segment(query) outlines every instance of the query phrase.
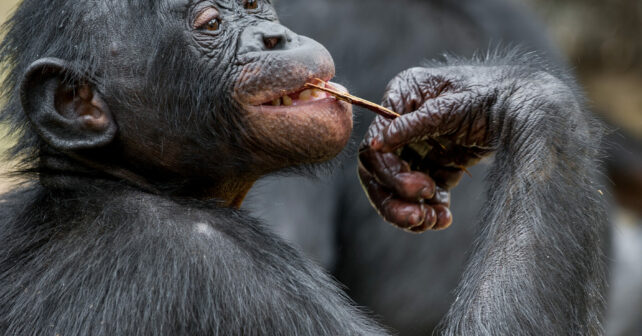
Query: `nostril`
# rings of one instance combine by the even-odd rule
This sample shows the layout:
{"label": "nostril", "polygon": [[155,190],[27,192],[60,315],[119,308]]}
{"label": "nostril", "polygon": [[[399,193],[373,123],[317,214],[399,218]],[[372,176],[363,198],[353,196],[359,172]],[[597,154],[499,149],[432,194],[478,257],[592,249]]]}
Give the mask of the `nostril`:
{"label": "nostril", "polygon": [[280,45],[282,41],[282,37],[277,36],[273,36],[271,37],[264,37],[263,40],[264,45],[267,50],[271,50],[276,48]]}

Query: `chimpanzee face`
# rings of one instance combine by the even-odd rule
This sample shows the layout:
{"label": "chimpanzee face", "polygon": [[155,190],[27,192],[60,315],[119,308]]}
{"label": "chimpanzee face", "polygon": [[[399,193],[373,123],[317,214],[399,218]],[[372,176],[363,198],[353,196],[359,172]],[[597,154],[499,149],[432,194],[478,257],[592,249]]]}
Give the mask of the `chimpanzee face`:
{"label": "chimpanzee face", "polygon": [[[210,190],[237,180],[249,181],[278,169],[327,161],[340,152],[347,142],[352,128],[352,107],[320,91],[304,89],[304,84],[311,82],[344,90],[341,86],[328,82],[334,75],[334,64],[327,50],[315,41],[296,34],[279,23],[274,9],[269,0],[146,0],[134,1],[104,0],[99,2],[54,0],[44,9],[34,0],[25,0],[20,15],[28,21],[16,23],[18,32],[29,29],[40,34],[20,48],[30,51],[33,58],[23,60],[25,72],[20,91],[22,107],[38,136],[51,148],[108,170],[122,176],[141,176],[154,185],[185,184],[207,185]],[[49,44],[38,44],[45,39]]]}
{"label": "chimpanzee face", "polygon": [[[320,91],[304,89],[308,81],[346,90],[339,85],[328,82],[334,75],[334,64],[325,47],[310,39],[296,34],[279,23],[273,6],[267,0],[189,1],[168,0],[166,5],[156,8],[156,29],[149,29],[152,18],[145,24],[134,24],[138,43],[124,53],[126,59],[135,59],[135,55],[143,55],[146,64],[138,67],[145,69],[133,83],[145,83],[128,91],[142,94],[151,99],[139,108],[145,110],[151,107],[157,110],[133,117],[130,104],[124,106],[128,111],[116,111],[116,120],[125,115],[127,132],[123,134],[132,159],[143,157],[159,158],[163,166],[192,174],[207,175],[212,168],[221,175],[221,167],[229,166],[236,170],[260,175],[286,167],[321,162],[333,158],[347,143],[352,127],[351,107]],[[150,124],[150,134],[141,129],[141,124]],[[123,61],[116,61],[115,66],[121,70]],[[119,83],[116,91],[121,91],[123,86]],[[121,34],[126,39],[131,33]]]}

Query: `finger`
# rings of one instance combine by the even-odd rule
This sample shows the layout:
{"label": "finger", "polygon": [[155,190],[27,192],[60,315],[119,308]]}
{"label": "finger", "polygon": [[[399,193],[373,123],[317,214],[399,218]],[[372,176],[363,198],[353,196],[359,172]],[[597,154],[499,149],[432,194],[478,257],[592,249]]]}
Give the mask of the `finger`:
{"label": "finger", "polygon": [[414,172],[401,173],[394,176],[394,190],[399,197],[410,201],[415,201],[421,199],[430,199],[435,195],[436,186],[432,179],[427,175],[421,172],[413,171]]}
{"label": "finger", "polygon": [[377,116],[371,124],[368,129],[368,130],[360,147],[360,152],[370,147],[372,147],[373,143],[376,144],[376,139],[378,134],[379,134],[390,124],[391,120],[380,116]]}
{"label": "finger", "polygon": [[409,113],[415,111],[417,107],[421,105],[422,101],[422,95],[418,87],[416,78],[424,70],[420,68],[412,68],[414,69],[409,69],[399,74],[388,83],[382,103],[383,106],[401,114]]}
{"label": "finger", "polygon": [[436,231],[443,230],[449,227],[452,223],[453,219],[452,214],[448,207],[441,205],[431,205],[432,208],[436,214],[436,220],[434,224],[429,223],[425,222],[424,224],[416,226],[409,230],[416,233],[421,233],[428,230],[432,230]]}
{"label": "finger", "polygon": [[450,195],[451,195],[449,191],[441,187],[437,186],[436,189],[435,195],[430,199],[426,200],[426,204],[427,203],[431,205],[442,205],[446,207],[450,207],[451,201]]}
{"label": "finger", "polygon": [[440,205],[434,206],[430,206],[426,205],[430,208],[430,213],[431,217],[434,213],[434,220],[429,221],[427,220],[421,224],[408,229],[408,231],[415,233],[422,233],[429,230],[437,230],[436,228],[439,224],[441,228],[442,227],[446,227],[448,226],[447,222],[449,221],[448,217],[451,212],[445,207]]}
{"label": "finger", "polygon": [[427,100],[414,112],[402,115],[394,120],[386,127],[378,133],[376,138],[377,150],[384,152],[389,152],[408,143],[416,142],[425,137],[436,137],[444,134],[456,125],[458,120],[463,114],[461,106],[467,106],[463,102],[468,99],[468,95],[460,93]]}
{"label": "finger", "polygon": [[433,207],[427,205],[416,203],[411,203],[399,199],[391,198],[384,202],[381,206],[380,212],[383,218],[388,222],[400,228],[408,230],[418,227],[422,227],[433,228],[437,221],[437,215]]}
{"label": "finger", "polygon": [[389,153],[381,153],[370,150],[366,150],[361,153],[359,157],[359,161],[362,168],[368,171],[369,174],[373,175],[380,184],[395,192],[398,197],[411,201],[415,201],[422,198],[429,199],[433,197],[436,189],[434,181],[425,173],[414,171],[410,171],[409,165],[396,155]]}
{"label": "finger", "polygon": [[359,176],[368,197],[371,203],[377,211],[387,222],[404,229],[408,229],[428,223],[432,226],[437,222],[437,215],[431,207],[418,203],[409,202],[394,198],[393,194],[389,192],[378,183],[375,178],[360,166],[359,171]]}
{"label": "finger", "polygon": [[495,101],[492,95],[483,95],[477,96],[470,92],[445,94],[436,98],[426,100],[417,111],[402,115],[391,122],[381,133],[377,134],[376,142],[381,144],[376,149],[385,152],[390,152],[403,145],[431,137],[437,137],[443,135],[447,135],[453,138],[459,143],[470,146],[488,147],[491,141],[492,135],[488,130],[489,109]]}
{"label": "finger", "polygon": [[420,67],[415,67],[402,72],[391,81],[387,86],[382,105],[395,111],[400,114],[405,114],[415,111],[428,99],[434,98],[451,88],[452,82],[436,72],[439,70]]}
{"label": "finger", "polygon": [[451,212],[447,206],[441,205],[436,205],[432,207],[435,211],[437,216],[436,224],[430,229],[435,230],[443,230],[447,228],[451,225],[453,221],[453,217]]}

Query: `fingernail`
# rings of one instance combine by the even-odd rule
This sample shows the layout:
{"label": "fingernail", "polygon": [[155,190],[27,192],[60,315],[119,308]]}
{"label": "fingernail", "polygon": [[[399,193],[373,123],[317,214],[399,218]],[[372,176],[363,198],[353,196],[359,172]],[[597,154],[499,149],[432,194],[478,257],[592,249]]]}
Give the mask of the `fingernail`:
{"label": "fingernail", "polygon": [[445,208],[438,212],[438,217],[436,226],[435,226],[434,230],[443,230],[451,226],[453,219],[452,214],[449,209]]}
{"label": "fingernail", "polygon": [[432,229],[437,223],[437,214],[434,209],[432,207],[428,209],[426,216],[427,219],[426,220],[429,225],[430,228]]}
{"label": "fingernail", "polygon": [[423,221],[420,215],[416,213],[412,213],[414,214],[411,214],[408,220],[409,224],[410,227],[414,227],[419,225],[422,224]]}
{"label": "fingernail", "polygon": [[435,193],[435,189],[429,186],[424,188],[423,188],[420,194],[420,196],[424,199],[431,199],[433,198]]}

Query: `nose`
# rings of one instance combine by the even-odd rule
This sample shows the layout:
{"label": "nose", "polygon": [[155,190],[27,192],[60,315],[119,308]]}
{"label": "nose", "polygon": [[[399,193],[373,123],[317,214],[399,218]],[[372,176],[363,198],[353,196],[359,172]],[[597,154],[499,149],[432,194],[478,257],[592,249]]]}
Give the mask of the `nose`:
{"label": "nose", "polygon": [[271,22],[261,22],[257,24],[247,27],[240,35],[238,47],[238,54],[244,54],[250,52],[272,51],[287,50],[296,47],[297,39],[297,35],[285,27],[277,23]]}

